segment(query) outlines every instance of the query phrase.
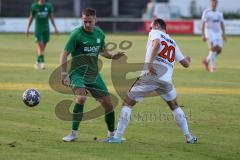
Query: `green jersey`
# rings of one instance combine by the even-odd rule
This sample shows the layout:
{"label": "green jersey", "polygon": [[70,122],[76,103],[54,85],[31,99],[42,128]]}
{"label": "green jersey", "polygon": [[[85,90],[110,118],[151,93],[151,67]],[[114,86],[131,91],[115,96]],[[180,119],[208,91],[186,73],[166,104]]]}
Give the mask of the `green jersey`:
{"label": "green jersey", "polygon": [[96,77],[98,74],[98,58],[100,51],[104,48],[105,44],[105,37],[104,33],[100,28],[96,27],[95,26],[93,32],[89,32],[85,31],[83,27],[79,27],[74,30],[71,34],[67,42],[65,47],[65,51],[71,53],[72,59],[71,65],[70,72],[76,72],[81,75],[87,77]]}
{"label": "green jersey", "polygon": [[47,2],[42,5],[41,5],[36,2],[37,3],[33,3],[31,7],[31,14],[35,19],[35,32],[49,32],[50,28],[49,30],[49,20],[48,22],[50,14],[53,12],[53,7],[50,2],[49,4],[48,2]]}

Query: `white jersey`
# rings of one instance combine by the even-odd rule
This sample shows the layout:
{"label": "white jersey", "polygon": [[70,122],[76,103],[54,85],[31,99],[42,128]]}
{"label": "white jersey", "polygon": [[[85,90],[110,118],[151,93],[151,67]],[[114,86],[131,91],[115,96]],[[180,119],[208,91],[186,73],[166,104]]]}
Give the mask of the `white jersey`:
{"label": "white jersey", "polygon": [[205,22],[205,31],[208,32],[221,33],[221,22],[225,21],[224,20],[223,15],[223,13],[219,11],[212,11],[211,9],[208,9],[204,10],[204,11],[202,15],[202,22]]}
{"label": "white jersey", "polygon": [[[175,60],[176,61],[180,61],[184,59],[184,57],[179,48],[173,39],[167,34],[159,30],[151,30],[149,33],[149,35],[147,44],[146,48],[147,48],[145,59],[145,64],[147,64],[150,62],[152,49],[152,44],[153,40],[159,39],[160,41],[160,45],[158,53],[153,63],[156,64],[157,64],[161,67],[154,68],[157,70],[158,79],[164,81],[172,83],[172,78],[174,67]],[[144,66],[144,71],[141,73],[143,74],[147,72],[148,72],[147,65]]]}

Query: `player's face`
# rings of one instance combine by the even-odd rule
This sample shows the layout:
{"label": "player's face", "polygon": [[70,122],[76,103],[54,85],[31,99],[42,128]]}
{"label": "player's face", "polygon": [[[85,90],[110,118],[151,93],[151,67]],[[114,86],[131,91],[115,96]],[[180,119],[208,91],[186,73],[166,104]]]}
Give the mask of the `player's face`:
{"label": "player's face", "polygon": [[155,30],[160,29],[158,24],[156,22],[155,25],[152,21],[150,28],[150,29],[154,29]]}
{"label": "player's face", "polygon": [[83,15],[82,18],[83,26],[85,30],[89,32],[93,32],[96,21],[96,16],[89,16]]}
{"label": "player's face", "polygon": [[217,6],[217,0],[211,0],[211,6],[213,10],[215,10]]}

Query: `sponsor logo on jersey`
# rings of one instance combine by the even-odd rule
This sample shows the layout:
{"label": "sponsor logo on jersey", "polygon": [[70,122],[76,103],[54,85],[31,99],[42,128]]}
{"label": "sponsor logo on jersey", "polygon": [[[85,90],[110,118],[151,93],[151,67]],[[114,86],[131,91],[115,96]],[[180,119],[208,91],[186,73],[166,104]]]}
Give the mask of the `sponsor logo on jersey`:
{"label": "sponsor logo on jersey", "polygon": [[88,46],[84,47],[84,52],[98,53],[99,52],[100,46]]}
{"label": "sponsor logo on jersey", "polygon": [[38,12],[39,19],[40,18],[46,18],[48,16],[48,12],[46,11],[42,11],[44,12]]}
{"label": "sponsor logo on jersey", "polygon": [[168,65],[169,67],[173,68],[173,64],[168,62],[169,61],[167,61],[160,57],[158,57],[154,58],[158,61]]}
{"label": "sponsor logo on jersey", "polygon": [[213,22],[215,23],[219,23],[221,21],[218,19],[214,19]]}

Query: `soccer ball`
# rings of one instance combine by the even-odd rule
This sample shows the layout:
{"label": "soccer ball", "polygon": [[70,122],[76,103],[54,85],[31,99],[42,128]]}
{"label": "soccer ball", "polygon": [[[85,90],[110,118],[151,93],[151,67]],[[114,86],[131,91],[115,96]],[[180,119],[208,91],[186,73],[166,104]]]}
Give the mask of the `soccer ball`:
{"label": "soccer ball", "polygon": [[31,89],[33,88],[29,89],[28,89],[23,92],[22,99],[25,104],[30,107],[33,107],[39,104],[40,100],[40,92],[35,89]]}

